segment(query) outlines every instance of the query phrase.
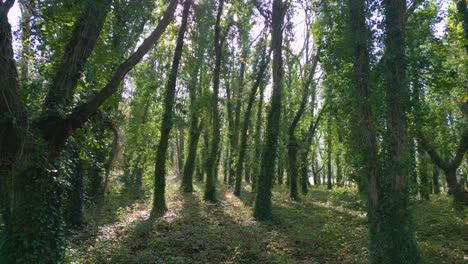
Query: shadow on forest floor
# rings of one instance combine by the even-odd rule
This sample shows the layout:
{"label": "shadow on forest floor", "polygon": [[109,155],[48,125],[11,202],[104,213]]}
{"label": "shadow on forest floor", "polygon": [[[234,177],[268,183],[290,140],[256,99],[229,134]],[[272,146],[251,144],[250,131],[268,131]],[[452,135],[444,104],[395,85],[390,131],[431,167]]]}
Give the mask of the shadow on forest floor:
{"label": "shadow on forest floor", "polygon": [[[235,197],[230,189],[219,182],[218,203],[212,204],[203,201],[203,186],[197,183],[194,194],[181,194],[178,190],[177,182],[170,181],[167,188],[167,198],[169,209],[165,216],[157,219],[149,219],[150,202],[142,203],[137,206],[117,223],[104,227],[107,232],[101,233],[94,243],[81,250],[81,254],[69,254],[68,262],[81,263],[279,263],[366,263],[367,253],[367,239],[366,218],[361,210],[362,206],[355,198],[357,194],[343,188],[331,191],[327,191],[321,187],[313,187],[310,193],[298,202],[290,200],[284,187],[275,187],[273,194],[274,218],[270,221],[259,223],[252,218],[252,208],[254,196],[246,186],[240,198]],[[419,204],[414,212],[426,218],[417,221],[417,235],[425,263],[463,263],[463,251],[467,243],[463,239],[463,220],[448,209],[445,200],[441,199],[433,203]],[[424,227],[427,223],[436,229],[437,234]],[[452,236],[453,243],[442,244]],[[435,221],[432,225],[426,221]],[[434,238],[434,233],[440,237]]]}

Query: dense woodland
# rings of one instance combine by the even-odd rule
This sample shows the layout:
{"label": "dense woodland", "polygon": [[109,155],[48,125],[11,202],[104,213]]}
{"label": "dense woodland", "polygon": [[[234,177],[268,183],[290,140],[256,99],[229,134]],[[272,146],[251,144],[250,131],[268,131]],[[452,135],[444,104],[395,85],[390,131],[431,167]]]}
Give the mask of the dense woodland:
{"label": "dense woodland", "polygon": [[462,263],[468,259],[468,163],[465,155],[468,147],[468,12],[466,0],[147,0],[0,0],[0,263],[416,263]]}

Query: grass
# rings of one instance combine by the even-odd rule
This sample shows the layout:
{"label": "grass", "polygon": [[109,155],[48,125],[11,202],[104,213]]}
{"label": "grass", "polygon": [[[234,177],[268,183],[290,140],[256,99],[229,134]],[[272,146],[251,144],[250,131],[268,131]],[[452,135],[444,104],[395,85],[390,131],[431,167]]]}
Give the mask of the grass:
{"label": "grass", "polygon": [[[218,196],[220,201],[216,204],[203,202],[203,185],[196,185],[194,194],[181,194],[178,190],[178,182],[170,181],[167,187],[169,211],[163,218],[149,220],[150,200],[141,201],[120,212],[116,221],[101,227],[97,236],[87,240],[74,242],[67,251],[67,262],[72,263],[367,263],[367,239],[366,216],[358,196],[353,189],[338,188],[328,191],[322,186],[312,188],[310,193],[299,202],[292,201],[284,187],[275,187],[273,196],[274,204],[274,218],[270,221],[261,223],[252,219],[252,205],[254,197],[246,187],[240,199],[232,195],[232,190],[218,182]],[[423,258],[423,263],[463,263],[468,250],[467,217],[452,210],[446,197],[433,197],[433,202],[415,202],[414,207],[418,242]]]}

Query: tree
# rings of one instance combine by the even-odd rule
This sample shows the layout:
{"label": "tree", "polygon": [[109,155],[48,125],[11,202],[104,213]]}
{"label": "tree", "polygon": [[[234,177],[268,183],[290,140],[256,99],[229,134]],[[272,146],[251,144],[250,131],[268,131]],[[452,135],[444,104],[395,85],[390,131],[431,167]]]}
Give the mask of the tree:
{"label": "tree", "polygon": [[207,158],[206,169],[207,170],[206,185],[204,195],[204,200],[215,202],[216,200],[216,192],[215,181],[219,151],[220,139],[220,120],[218,108],[218,101],[220,81],[220,75],[222,55],[222,50],[226,35],[222,36],[221,27],[221,17],[223,12],[224,0],[219,0],[216,18],[214,43],[215,57],[215,64],[213,74],[213,92],[211,100],[211,109],[212,131],[212,136],[209,154]]}
{"label": "tree", "polygon": [[288,1],[285,5],[282,0],[273,0],[272,7],[272,19],[271,48],[273,53],[272,68],[273,86],[270,109],[268,113],[266,131],[261,160],[261,172],[258,176],[256,197],[254,209],[254,217],[259,220],[265,220],[271,218],[271,191],[274,175],[275,163],[277,156],[277,151],[279,132],[279,123],[281,115],[281,102],[283,71],[282,46],[282,27],[286,10],[288,6]]}
{"label": "tree", "polygon": [[296,200],[298,199],[297,180],[299,172],[298,171],[297,158],[298,148],[299,148],[297,140],[295,133],[296,128],[302,116],[306,109],[306,105],[308,101],[311,87],[315,74],[318,61],[318,55],[316,52],[312,57],[312,59],[306,58],[307,73],[303,84],[302,97],[299,107],[296,112],[291,123],[290,123],[288,131],[289,138],[288,147],[288,160],[289,164],[288,169],[288,174],[290,174],[290,195],[292,199]]}
{"label": "tree", "polygon": [[164,102],[165,107],[161,124],[161,135],[156,154],[155,173],[154,194],[153,205],[151,213],[152,217],[157,217],[163,215],[167,210],[165,198],[165,185],[167,151],[170,134],[173,124],[173,112],[175,97],[177,76],[184,43],[184,38],[187,27],[187,23],[191,5],[191,0],[184,0],[182,19],[177,38],[172,65],[166,87],[166,92]]}
{"label": "tree", "polygon": [[248,129],[250,125],[251,113],[256,93],[264,77],[264,75],[269,63],[269,55],[266,51],[266,47],[264,44],[264,40],[260,40],[259,44],[261,51],[257,53],[259,53],[258,63],[254,82],[251,89],[248,100],[247,107],[245,111],[244,118],[241,131],[240,130],[241,141],[238,159],[236,171],[236,177],[234,195],[239,197],[241,194],[242,170],[243,171],[245,155],[247,150],[247,135]]}
{"label": "tree", "polygon": [[404,26],[406,5],[406,1],[385,1],[385,54],[387,103],[387,133],[385,146],[387,150],[386,162],[387,166],[386,171],[381,171],[378,156],[378,146],[373,122],[372,109],[369,103],[370,96],[369,83],[369,33],[366,23],[366,1],[354,0],[349,2],[351,27],[356,33],[353,40],[354,59],[353,57],[354,70],[353,81],[356,88],[355,95],[360,99],[355,99],[357,124],[353,128],[354,138],[358,139],[360,172],[364,181],[368,198],[369,233],[370,237],[369,244],[370,255],[368,260],[372,263],[417,263],[419,259],[415,240],[411,215],[408,209],[407,170],[408,152],[407,129],[405,111],[407,106],[406,97],[408,92],[405,87],[404,56]]}
{"label": "tree", "polygon": [[196,35],[197,43],[195,58],[195,65],[192,72],[191,81],[188,87],[190,100],[190,121],[187,157],[186,161],[184,165],[183,174],[181,185],[182,192],[193,192],[193,174],[195,170],[198,143],[202,129],[203,121],[199,121],[200,117],[199,113],[201,109],[200,97],[202,90],[202,70],[204,63],[203,56],[205,53],[208,42],[207,34],[208,28],[207,20],[205,19],[209,10],[209,5],[205,4],[203,5],[199,5],[194,8],[195,12],[195,17],[197,29]]}
{"label": "tree", "polygon": [[[409,90],[406,83],[405,38],[406,10],[407,6],[405,0],[388,0],[384,2],[385,28],[385,63],[386,117],[387,127],[385,148],[384,174],[380,182],[381,202],[380,206],[383,236],[392,239],[383,242],[389,247],[371,259],[381,263],[396,262],[415,263],[419,262],[419,254],[414,235],[414,226],[412,216],[408,206],[409,199],[408,188],[408,166],[409,154],[408,127],[406,113],[408,106]],[[384,219],[384,215],[389,216]]]}
{"label": "tree", "polygon": [[11,28],[7,16],[14,2],[9,0],[0,2],[0,79],[2,83],[2,98],[0,102],[1,124],[0,139],[0,155],[3,159],[0,165],[2,202],[2,216],[5,224],[4,239],[0,254],[6,262],[15,262],[36,263],[40,261],[58,263],[63,256],[63,234],[61,226],[60,203],[61,183],[56,180],[57,173],[53,166],[70,134],[84,125],[103,103],[108,98],[117,91],[118,86],[125,76],[157,42],[172,19],[178,1],[171,1],[166,9],[160,22],[152,33],[131,56],[117,67],[108,83],[91,98],[83,100],[72,106],[72,98],[85,64],[94,49],[95,45],[110,9],[110,1],[100,0],[86,2],[81,16],[74,24],[71,36],[60,61],[56,66],[46,97],[43,110],[39,118],[29,116],[19,95],[20,86],[13,53]]}

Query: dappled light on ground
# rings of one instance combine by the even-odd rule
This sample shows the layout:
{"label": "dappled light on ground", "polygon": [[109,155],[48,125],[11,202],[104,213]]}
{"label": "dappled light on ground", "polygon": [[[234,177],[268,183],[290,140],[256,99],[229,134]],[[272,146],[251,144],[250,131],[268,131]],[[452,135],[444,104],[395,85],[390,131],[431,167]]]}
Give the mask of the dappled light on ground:
{"label": "dappled light on ground", "polygon": [[[170,181],[168,188],[168,202],[169,210],[162,218],[149,219],[151,204],[149,200],[141,201],[121,212],[117,221],[99,228],[99,233],[96,237],[77,246],[76,244],[68,250],[68,261],[75,263],[313,263],[367,263],[367,232],[366,219],[361,201],[348,199],[356,194],[352,190],[340,188],[329,192],[321,187],[314,187],[309,195],[297,202],[290,199],[285,189],[277,187],[274,191],[274,219],[260,224],[252,216],[252,204],[254,197],[247,187],[239,198],[234,196],[229,188],[220,184],[219,203],[205,203],[202,198],[203,190],[196,184],[194,194],[181,194],[178,189],[178,182]],[[427,211],[427,204],[417,204],[416,213],[425,219],[417,217],[419,245],[427,263],[461,263],[466,242],[460,236],[463,226],[463,220],[451,212],[445,200],[439,200],[433,210]],[[453,239],[453,243],[444,244],[447,239],[439,237],[451,233],[458,233]],[[440,222],[438,211],[450,222]],[[433,238],[434,232],[424,225],[435,229],[438,233]]]}

